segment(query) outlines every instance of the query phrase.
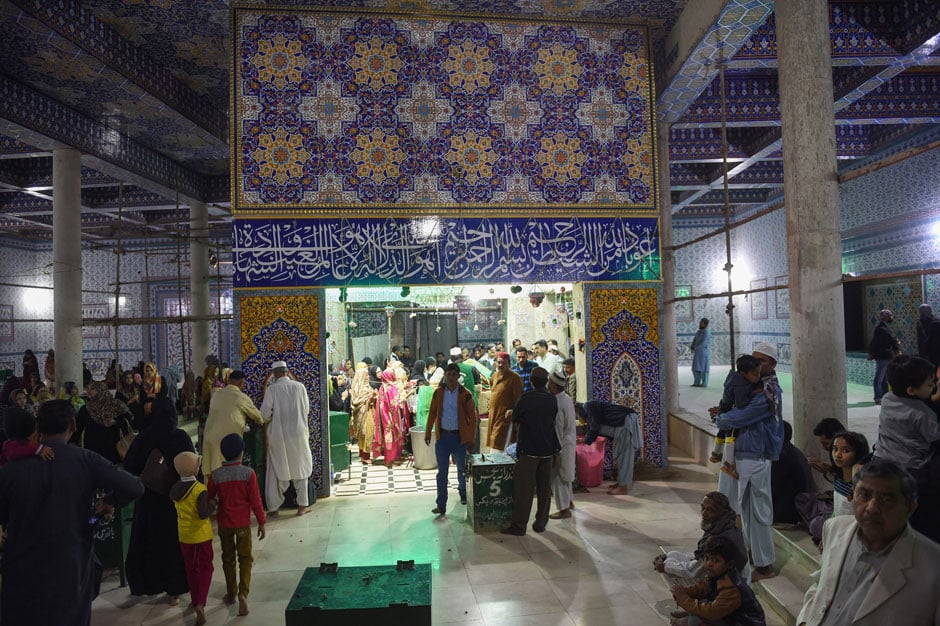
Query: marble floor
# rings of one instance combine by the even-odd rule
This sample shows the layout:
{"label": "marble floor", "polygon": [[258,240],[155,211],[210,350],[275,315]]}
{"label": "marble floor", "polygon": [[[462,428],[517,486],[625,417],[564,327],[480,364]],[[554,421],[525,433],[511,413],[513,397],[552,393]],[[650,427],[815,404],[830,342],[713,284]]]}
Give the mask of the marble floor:
{"label": "marble floor", "polygon": [[[216,540],[216,568],[207,609],[208,624],[261,625],[283,623],[285,607],[305,567],[336,561],[341,566],[392,564],[400,558],[432,564],[432,611],[434,624],[456,623],[492,626],[503,624],[572,625],[665,624],[675,606],[663,578],[649,565],[662,546],[693,546],[700,535],[697,508],[702,494],[716,485],[714,473],[672,453],[672,465],[667,470],[644,468],[629,496],[608,496],[602,487],[576,495],[577,510],[571,519],[550,522],[545,533],[520,537],[474,533],[465,519],[466,508],[453,493],[446,522],[433,520],[434,493],[396,493],[320,499],[305,517],[286,515],[269,523],[267,539],[256,543],[249,616],[237,617],[236,610],[223,604],[224,585]],[[116,575],[106,578],[102,595],[95,601],[92,623],[99,626],[193,624],[195,615],[186,608],[188,597],[172,608],[155,596],[131,605],[127,588],[118,588]],[[769,614],[770,624],[783,623]]]}

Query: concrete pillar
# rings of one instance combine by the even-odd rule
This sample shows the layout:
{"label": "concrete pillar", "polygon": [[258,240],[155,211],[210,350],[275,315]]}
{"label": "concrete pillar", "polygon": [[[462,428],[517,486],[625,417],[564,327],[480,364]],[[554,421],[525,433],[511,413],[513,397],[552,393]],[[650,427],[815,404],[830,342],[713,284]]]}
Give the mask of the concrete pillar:
{"label": "concrete pillar", "polygon": [[784,167],[784,184],[787,224],[788,264],[793,382],[794,443],[802,449],[815,451],[819,444],[812,440],[813,423],[823,417],[834,417],[846,423],[847,409],[843,296],[841,278],[840,218],[834,126],[833,89],[829,32],[828,3],[824,0],[789,0],[775,4],[779,69]]}
{"label": "concrete pillar", "polygon": [[[670,188],[669,161],[669,124],[661,123],[658,130],[658,154],[660,182],[660,222],[659,229],[662,252],[661,267],[663,282],[663,298],[664,302],[675,297],[675,253],[671,248],[674,244],[672,230],[672,210]],[[667,415],[679,409],[678,353],[677,329],[674,303],[663,305],[662,322],[662,351],[664,374],[663,400]]]}
{"label": "concrete pillar", "polygon": [[[209,304],[209,276],[208,209],[205,204],[197,203],[190,206],[190,311],[193,316],[206,316],[210,315]],[[199,376],[205,366],[205,356],[215,353],[210,343],[210,322],[206,320],[198,320],[191,323],[191,362],[187,365]]]}
{"label": "concrete pillar", "polygon": [[80,153],[73,149],[55,149],[53,153],[53,232],[54,342],[57,390],[65,381],[73,381],[82,389],[82,365],[83,353],[82,330],[82,261],[81,238],[81,164]]}

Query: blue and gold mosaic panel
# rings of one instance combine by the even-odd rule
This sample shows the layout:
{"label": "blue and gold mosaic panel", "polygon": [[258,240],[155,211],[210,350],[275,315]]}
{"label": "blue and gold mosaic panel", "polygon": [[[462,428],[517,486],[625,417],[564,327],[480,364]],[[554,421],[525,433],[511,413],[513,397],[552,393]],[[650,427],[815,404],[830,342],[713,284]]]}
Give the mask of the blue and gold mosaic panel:
{"label": "blue and gold mosaic panel", "polygon": [[313,479],[319,493],[328,493],[329,481],[325,476],[328,460],[328,447],[323,438],[327,436],[325,401],[323,391],[324,368],[319,357],[322,351],[321,324],[323,302],[321,293],[310,290],[282,294],[248,295],[243,291],[235,290],[235,316],[239,323],[242,365],[246,380],[244,391],[259,407],[263,398],[263,390],[273,362],[282,360],[286,362],[293,377],[304,384],[307,390],[311,408],[308,418],[310,445],[313,458]]}
{"label": "blue and gold mosaic panel", "polygon": [[540,208],[575,207],[655,208],[655,169],[652,81],[648,31],[642,27],[588,24],[361,16],[332,12],[236,9],[234,13],[233,204],[235,210],[347,207],[379,208],[439,206]]}
{"label": "blue and gold mosaic panel", "polygon": [[647,462],[660,467],[665,465],[665,436],[661,394],[659,315],[661,299],[659,290],[654,288],[606,287],[587,285],[584,290],[590,327],[589,354],[591,399],[611,402],[633,408],[641,414],[642,454]]}
{"label": "blue and gold mosaic panel", "polygon": [[660,255],[657,217],[559,218],[522,219],[421,217],[417,218],[355,219],[235,219],[233,244],[234,284],[239,287],[339,286],[381,284],[415,284],[613,281],[639,281],[660,280]]}

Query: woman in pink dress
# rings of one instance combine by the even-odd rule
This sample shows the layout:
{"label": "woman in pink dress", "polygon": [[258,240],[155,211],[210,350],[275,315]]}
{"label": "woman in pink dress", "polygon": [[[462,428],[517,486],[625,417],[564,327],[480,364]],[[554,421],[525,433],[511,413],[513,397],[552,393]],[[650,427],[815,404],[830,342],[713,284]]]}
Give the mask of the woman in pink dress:
{"label": "woman in pink dress", "polygon": [[381,374],[382,387],[377,390],[375,417],[375,433],[373,438],[372,455],[373,461],[380,456],[384,456],[385,465],[389,466],[400,461],[404,440],[402,406],[399,396],[395,373],[390,369],[386,369]]}

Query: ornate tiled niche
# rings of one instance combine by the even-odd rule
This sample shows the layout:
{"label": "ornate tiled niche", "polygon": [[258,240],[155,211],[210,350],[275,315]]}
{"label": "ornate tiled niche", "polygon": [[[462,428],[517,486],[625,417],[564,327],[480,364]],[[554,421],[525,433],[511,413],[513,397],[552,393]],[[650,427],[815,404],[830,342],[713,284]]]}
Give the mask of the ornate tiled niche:
{"label": "ornate tiled niche", "polygon": [[241,368],[246,376],[245,392],[260,406],[263,396],[263,386],[273,362],[282,360],[286,362],[294,378],[304,384],[307,390],[311,408],[308,421],[314,470],[312,477],[319,492],[328,493],[329,484],[324,471],[329,462],[329,448],[324,441],[327,431],[327,407],[324,392],[326,375],[321,357],[324,340],[322,336],[324,309],[321,291],[309,289],[290,293],[266,292],[258,295],[240,290],[235,291],[235,304],[241,342]]}
{"label": "ornate tiled niche", "polygon": [[643,444],[642,454],[645,461],[661,467],[666,463],[664,421],[661,397],[661,353],[659,315],[662,304],[660,288],[621,286],[605,286],[588,284],[584,286],[587,325],[591,329],[587,341],[588,383],[592,399],[611,402],[633,408],[640,413]]}

